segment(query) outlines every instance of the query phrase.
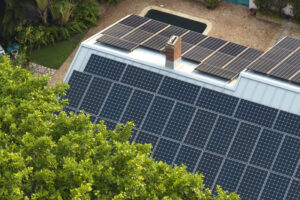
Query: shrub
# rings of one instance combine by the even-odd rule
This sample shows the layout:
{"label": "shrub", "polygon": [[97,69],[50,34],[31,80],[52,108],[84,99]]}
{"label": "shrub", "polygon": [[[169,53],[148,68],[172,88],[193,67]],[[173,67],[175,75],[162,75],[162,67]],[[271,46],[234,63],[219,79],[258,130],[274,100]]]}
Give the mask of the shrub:
{"label": "shrub", "polygon": [[218,6],[219,0],[205,0],[205,4],[207,8],[212,9],[216,8]]}

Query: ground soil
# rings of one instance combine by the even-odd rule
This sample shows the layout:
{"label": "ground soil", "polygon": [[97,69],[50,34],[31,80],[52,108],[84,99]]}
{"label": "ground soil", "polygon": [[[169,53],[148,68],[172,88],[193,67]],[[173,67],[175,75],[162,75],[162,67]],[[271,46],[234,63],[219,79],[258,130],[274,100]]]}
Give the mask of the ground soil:
{"label": "ground soil", "polygon": [[[219,6],[214,10],[207,9],[203,3],[195,0],[121,0],[118,4],[109,6],[101,5],[99,11],[101,15],[98,21],[98,26],[91,28],[85,36],[84,39],[86,39],[102,30],[113,23],[129,14],[139,14],[146,6],[159,6],[193,16],[209,20],[212,24],[212,28],[208,35],[254,48],[264,51],[268,49],[282,37],[288,35],[295,37],[300,38],[300,29],[294,27],[290,29],[289,22],[285,24],[277,24],[251,16],[250,16],[248,8],[225,2],[220,2]],[[70,65],[77,50],[77,47],[51,79],[50,85],[63,81],[63,79]]]}

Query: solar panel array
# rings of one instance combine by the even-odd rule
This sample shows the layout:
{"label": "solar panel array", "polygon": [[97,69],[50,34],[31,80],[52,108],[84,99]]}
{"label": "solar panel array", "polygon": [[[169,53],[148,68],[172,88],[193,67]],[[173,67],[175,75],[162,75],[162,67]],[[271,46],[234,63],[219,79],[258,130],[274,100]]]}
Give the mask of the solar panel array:
{"label": "solar panel array", "polygon": [[278,78],[300,84],[300,40],[294,38],[286,37],[280,41],[272,48],[266,52],[253,62],[248,68],[254,71],[258,72]]}
{"label": "solar panel array", "polygon": [[172,165],[178,165],[185,164],[190,172],[198,172],[203,174],[206,186],[215,191],[217,185],[221,185],[223,189],[238,193],[244,200],[263,199],[275,200],[279,199],[300,200],[300,116],[289,113],[241,99],[208,89],[137,67],[92,54],[83,72],[73,71],[69,81],[70,87],[67,93],[70,104],[66,109],[67,112],[73,111],[77,114],[81,108],[85,108],[87,113],[92,115],[91,122],[97,122],[104,120],[108,127],[112,129],[119,123],[124,123],[131,120],[135,122],[136,127],[131,141],[142,143],[151,143],[153,147],[153,156],[156,160],[160,160]]}
{"label": "solar panel array", "polygon": [[104,31],[97,41],[106,44],[123,49],[123,50],[132,51],[138,47],[143,47],[158,51],[163,51],[166,43],[172,35],[182,36],[182,58],[198,63],[202,63],[195,69],[202,72],[217,76],[227,80],[233,79],[263,52],[236,44],[212,37],[206,36],[200,33],[192,31],[147,18],[135,15],[131,15]]}

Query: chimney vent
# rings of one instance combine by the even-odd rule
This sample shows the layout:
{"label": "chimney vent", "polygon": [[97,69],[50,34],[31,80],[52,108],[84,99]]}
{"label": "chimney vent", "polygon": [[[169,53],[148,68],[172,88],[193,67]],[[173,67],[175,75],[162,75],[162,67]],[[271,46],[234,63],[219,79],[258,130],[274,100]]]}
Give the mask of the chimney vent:
{"label": "chimney vent", "polygon": [[181,38],[178,36],[173,35],[166,44],[165,47],[166,61],[165,66],[168,68],[175,69],[179,67],[181,63]]}

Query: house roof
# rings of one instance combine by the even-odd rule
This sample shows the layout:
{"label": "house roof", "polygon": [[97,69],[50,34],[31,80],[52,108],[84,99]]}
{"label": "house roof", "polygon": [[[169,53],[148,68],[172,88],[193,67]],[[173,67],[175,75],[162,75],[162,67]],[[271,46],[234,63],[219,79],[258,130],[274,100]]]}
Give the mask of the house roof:
{"label": "house roof", "polygon": [[[91,121],[95,123],[104,120],[108,127],[113,129],[117,123],[124,123],[128,121],[134,121],[136,125],[131,141],[142,143],[151,143],[153,147],[153,158],[164,161],[171,165],[185,163],[189,171],[203,173],[206,186],[214,190],[220,184],[225,190],[234,191],[241,195],[242,199],[300,199],[300,106],[298,102],[300,93],[299,86],[285,81],[272,78],[249,70],[241,72],[235,81],[230,81],[210,76],[205,73],[193,72],[197,64],[188,60],[183,60],[183,67],[178,70],[172,70],[164,67],[164,55],[160,52],[140,47],[131,52],[103,44],[96,41],[104,34],[99,33],[81,44],[79,49],[65,78],[70,85],[67,95],[70,103],[64,110],[78,112],[83,108],[87,114],[91,114]],[[110,30],[114,25],[104,31]]]}

